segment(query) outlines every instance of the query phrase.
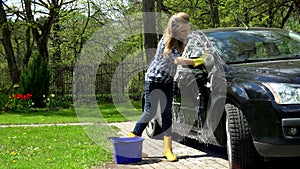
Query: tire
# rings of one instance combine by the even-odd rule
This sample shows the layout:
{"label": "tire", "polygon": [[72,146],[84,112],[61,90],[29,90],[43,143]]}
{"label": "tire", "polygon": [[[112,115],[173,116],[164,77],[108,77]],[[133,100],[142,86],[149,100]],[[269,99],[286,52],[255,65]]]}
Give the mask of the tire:
{"label": "tire", "polygon": [[145,130],[146,130],[146,135],[147,133],[148,137],[153,138],[158,135],[161,134],[162,130],[162,129],[155,118],[151,120],[148,124]]}
{"label": "tire", "polygon": [[226,125],[227,147],[227,152],[229,164],[229,169],[254,169],[263,168],[264,163],[264,159],[257,152],[254,146],[252,138],[248,124],[241,110],[235,106],[230,104],[226,104],[225,108],[226,112]]}

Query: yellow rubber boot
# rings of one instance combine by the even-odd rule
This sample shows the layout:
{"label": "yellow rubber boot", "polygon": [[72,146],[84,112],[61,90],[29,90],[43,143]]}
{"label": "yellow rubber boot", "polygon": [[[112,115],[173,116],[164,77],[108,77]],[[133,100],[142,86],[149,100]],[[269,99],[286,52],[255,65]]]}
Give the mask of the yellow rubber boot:
{"label": "yellow rubber boot", "polygon": [[177,161],[177,157],[173,154],[172,149],[172,140],[170,136],[164,136],[164,155],[167,159],[167,160],[171,162],[176,161]]}
{"label": "yellow rubber boot", "polygon": [[132,137],[137,137],[133,132],[129,132],[129,135],[127,136]]}

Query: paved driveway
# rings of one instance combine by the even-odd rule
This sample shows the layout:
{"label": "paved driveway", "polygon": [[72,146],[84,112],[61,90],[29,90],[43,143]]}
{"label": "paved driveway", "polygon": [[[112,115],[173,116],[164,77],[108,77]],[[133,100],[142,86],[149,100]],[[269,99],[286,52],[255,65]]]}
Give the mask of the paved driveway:
{"label": "paved driveway", "polygon": [[[181,142],[173,141],[173,153],[177,155],[179,161],[175,162],[168,162],[163,156],[163,140],[159,139],[150,139],[144,131],[143,137],[146,139],[143,142],[143,153],[147,153],[148,157],[143,157],[141,162],[137,163],[129,164],[115,164],[115,162],[107,165],[105,168],[130,168],[141,169],[139,168],[148,169],[228,169],[228,162],[226,158],[226,153],[221,149],[217,149],[213,147],[208,147],[202,144],[199,144],[196,142],[189,141],[187,145]],[[120,134],[126,137],[133,128],[136,122],[126,122],[124,123],[111,123],[120,129]]]}

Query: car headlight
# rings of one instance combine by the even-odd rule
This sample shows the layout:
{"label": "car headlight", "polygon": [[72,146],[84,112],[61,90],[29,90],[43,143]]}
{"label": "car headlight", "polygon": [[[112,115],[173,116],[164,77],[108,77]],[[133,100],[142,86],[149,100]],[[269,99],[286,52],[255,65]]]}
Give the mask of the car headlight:
{"label": "car headlight", "polygon": [[263,83],[272,93],[274,95],[275,101],[279,104],[300,104],[300,85],[291,84],[283,83]]}

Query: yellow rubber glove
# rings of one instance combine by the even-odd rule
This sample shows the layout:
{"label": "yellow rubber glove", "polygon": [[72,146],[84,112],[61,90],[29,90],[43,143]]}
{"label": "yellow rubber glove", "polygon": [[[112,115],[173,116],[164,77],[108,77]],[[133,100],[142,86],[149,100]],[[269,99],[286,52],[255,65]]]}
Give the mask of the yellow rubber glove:
{"label": "yellow rubber glove", "polygon": [[202,64],[203,64],[203,59],[201,56],[200,58],[194,59],[193,58],[194,63],[194,67],[196,67]]}

